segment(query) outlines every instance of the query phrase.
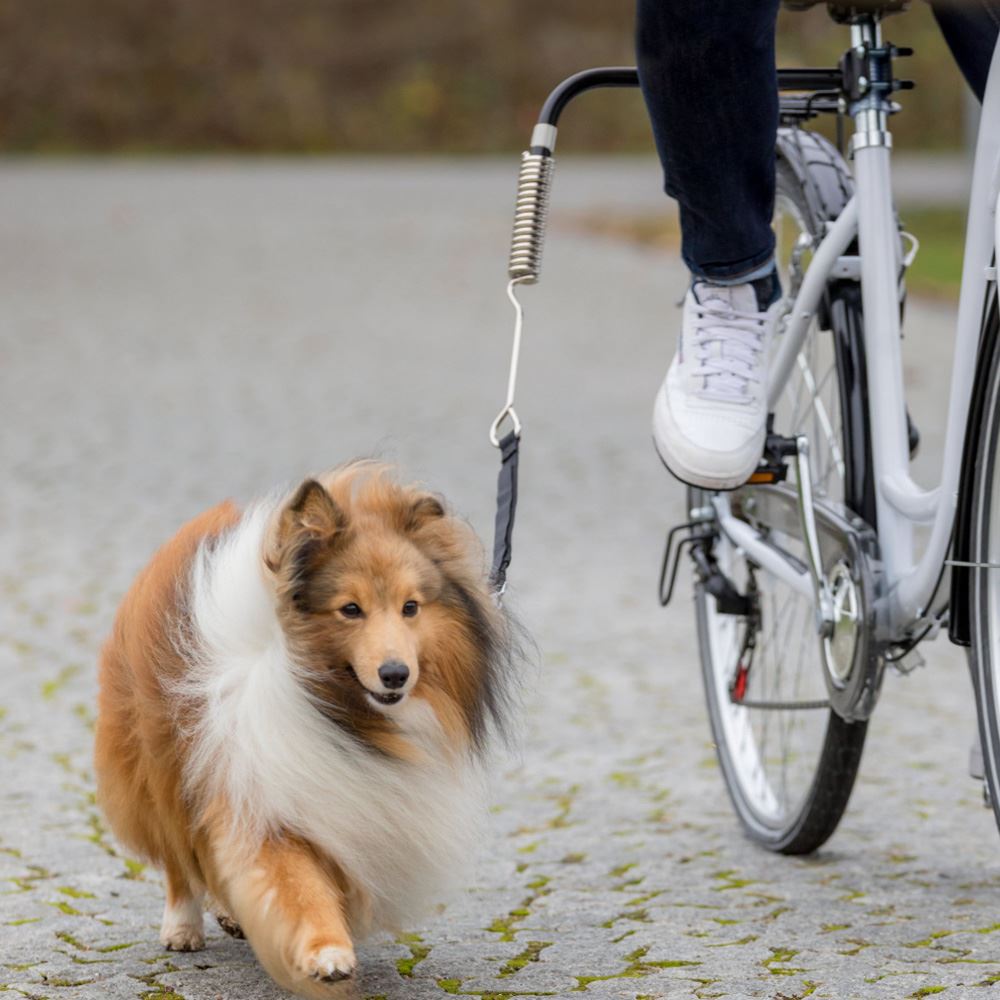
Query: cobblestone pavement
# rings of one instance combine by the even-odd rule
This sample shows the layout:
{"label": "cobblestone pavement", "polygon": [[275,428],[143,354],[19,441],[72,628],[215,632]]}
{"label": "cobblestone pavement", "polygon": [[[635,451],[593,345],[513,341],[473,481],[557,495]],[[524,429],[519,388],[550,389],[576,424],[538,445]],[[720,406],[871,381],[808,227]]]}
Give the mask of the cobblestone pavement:
{"label": "cobblestone pavement", "polygon": [[[496,460],[484,433],[503,395],[511,318],[502,290],[515,165],[342,161],[13,164],[0,167],[0,397],[3,401],[0,566],[0,990],[33,998],[271,998],[280,996],[243,945],[212,930],[205,952],[167,956],[156,941],[163,890],[158,876],[117,847],[94,806],[90,750],[97,651],[121,594],[150,553],[184,519],[227,494],[243,498],[359,453],[382,453],[441,490],[489,536]],[[714,761],[700,689],[689,594],[664,613],[653,595],[663,530],[683,514],[681,489],[659,468],[649,441],[650,404],[671,350],[683,275],[667,257],[557,228],[564,206],[586,202],[587,186],[569,158],[561,164],[543,284],[524,293],[529,315],[518,406],[527,428],[511,599],[539,646],[527,683],[522,750],[499,768],[490,839],[470,892],[403,938],[364,944],[361,995],[369,998],[510,997],[884,997],[988,995],[1000,976],[1000,839],[965,766],[975,716],[962,654],[942,641],[928,649],[928,666],[906,679],[888,677],[854,797],[838,834],[812,859],[774,858],[740,836]],[[950,315],[943,307],[908,307],[911,406],[925,433],[924,472],[939,451]]]}

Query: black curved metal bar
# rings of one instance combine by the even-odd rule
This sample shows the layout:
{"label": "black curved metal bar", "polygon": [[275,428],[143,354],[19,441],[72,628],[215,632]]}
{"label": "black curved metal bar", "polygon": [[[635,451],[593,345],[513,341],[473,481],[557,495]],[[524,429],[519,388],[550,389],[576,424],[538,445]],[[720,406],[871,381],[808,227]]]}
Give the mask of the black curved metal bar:
{"label": "black curved metal bar", "polygon": [[[583,92],[597,88],[618,87],[627,88],[640,86],[637,67],[613,67],[600,67],[581,71],[565,79],[552,90],[542,108],[537,123],[556,126],[562,112],[568,103]],[[790,91],[839,90],[842,83],[842,73],[839,68],[803,69],[779,69],[777,73],[779,90]]]}
{"label": "black curved metal bar", "polygon": [[539,124],[547,124],[555,126],[565,106],[578,95],[588,90],[605,87],[639,87],[638,70],[634,67],[600,67],[582,71],[571,76],[564,80],[550,93],[543,106],[538,120]]}

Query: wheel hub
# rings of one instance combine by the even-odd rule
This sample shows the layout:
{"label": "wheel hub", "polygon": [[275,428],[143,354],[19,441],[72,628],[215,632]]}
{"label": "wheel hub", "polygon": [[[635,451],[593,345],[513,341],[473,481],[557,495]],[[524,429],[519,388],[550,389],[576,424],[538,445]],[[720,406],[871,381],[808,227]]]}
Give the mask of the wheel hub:
{"label": "wheel hub", "polygon": [[823,660],[830,680],[837,689],[842,689],[848,682],[855,665],[855,653],[861,619],[860,610],[861,596],[852,578],[848,565],[842,559],[833,568],[828,577],[828,584],[831,601],[832,618],[830,634],[822,639]]}

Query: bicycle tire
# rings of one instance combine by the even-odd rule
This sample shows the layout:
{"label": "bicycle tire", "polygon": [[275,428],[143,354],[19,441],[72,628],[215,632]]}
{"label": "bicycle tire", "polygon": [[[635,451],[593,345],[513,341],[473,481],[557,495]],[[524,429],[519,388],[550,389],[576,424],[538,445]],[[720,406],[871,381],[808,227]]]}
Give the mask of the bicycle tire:
{"label": "bicycle tire", "polygon": [[[974,456],[970,515],[971,525],[969,561],[975,564],[997,562],[1000,545],[1000,488],[997,450],[1000,445],[1000,319],[996,288],[993,284],[984,311],[980,342],[983,347],[980,363],[986,374],[984,383],[977,387],[981,402],[978,414],[978,433],[972,449],[967,448],[965,457]],[[969,662],[976,699],[985,780],[998,830],[1000,826],[1000,690],[995,667],[1000,661],[1000,611],[997,570],[975,565],[969,569],[971,641],[969,651]]]}
{"label": "bicycle tire", "polygon": [[[762,794],[751,764],[739,760],[748,753],[743,742],[753,722],[734,730],[726,721],[734,712],[759,712],[767,709],[733,708],[732,698],[724,705],[725,694],[720,683],[720,656],[713,652],[713,632],[721,627],[704,584],[697,582],[695,596],[699,646],[708,711],[717,754],[727,791],[746,834],[767,849],[784,854],[807,854],[817,849],[833,834],[847,806],[861,760],[868,723],[843,721],[832,709],[811,710],[826,717],[811,723],[817,731],[824,726],[811,772],[805,767],[801,784],[805,790],[797,803],[780,816],[764,816],[760,801]],[[820,323],[815,324],[808,337],[828,336],[821,329],[830,330],[835,380],[841,431],[843,504],[874,527],[875,514],[870,472],[870,424],[864,387],[865,367],[860,289],[856,281],[839,281],[829,286]],[[837,169],[836,184],[848,198],[852,187],[849,173],[835,150],[818,135],[794,130],[792,148],[802,154],[794,161],[779,155],[777,167],[778,204],[794,205],[811,238],[821,237],[826,220],[835,218],[841,206],[817,196],[817,187],[829,184],[828,167]],[[693,489],[688,497],[693,509],[704,505],[708,495]],[[763,771],[766,758],[762,747],[756,751]],[[790,434],[795,428],[775,426],[779,433]],[[827,171],[826,177],[815,177],[815,171]],[[816,669],[822,679],[817,653]]]}

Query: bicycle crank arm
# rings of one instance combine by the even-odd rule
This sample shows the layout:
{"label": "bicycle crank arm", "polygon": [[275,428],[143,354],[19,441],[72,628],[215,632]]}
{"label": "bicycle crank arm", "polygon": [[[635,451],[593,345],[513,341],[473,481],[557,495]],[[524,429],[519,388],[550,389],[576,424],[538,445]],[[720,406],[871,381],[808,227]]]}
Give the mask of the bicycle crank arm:
{"label": "bicycle crank arm", "polygon": [[810,574],[814,590],[817,632],[827,640],[833,635],[835,623],[830,589],[823,568],[816,522],[809,454],[809,443],[806,435],[799,435],[795,441],[796,449],[795,454],[796,484],[800,520]]}

